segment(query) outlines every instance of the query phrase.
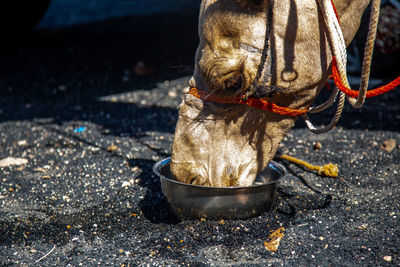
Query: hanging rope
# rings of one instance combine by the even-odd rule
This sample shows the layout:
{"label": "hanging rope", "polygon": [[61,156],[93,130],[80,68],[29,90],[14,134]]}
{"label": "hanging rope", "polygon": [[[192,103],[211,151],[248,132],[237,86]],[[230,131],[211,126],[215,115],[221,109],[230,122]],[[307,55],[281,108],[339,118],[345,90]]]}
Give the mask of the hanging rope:
{"label": "hanging rope", "polygon": [[[346,47],[344,39],[339,23],[338,19],[336,15],[336,11],[331,0],[320,0],[318,2],[322,12],[328,31],[328,39],[330,43],[332,50],[333,54],[339,59],[339,65],[345,72],[345,67],[347,63],[347,56]],[[316,134],[326,133],[334,128],[340,119],[343,110],[345,99],[345,94],[342,92],[339,93],[339,99],[335,114],[328,125],[324,127],[316,128],[311,121],[307,113],[303,117],[303,118],[307,126],[310,131]],[[327,108],[332,105],[336,97],[333,98],[336,88],[327,102],[320,106],[312,109],[314,113],[319,112]],[[344,77],[345,81],[347,81],[347,77]]]}
{"label": "hanging rope", "polygon": [[[334,57],[332,65],[332,72],[335,83],[339,90],[343,92],[348,96],[354,98],[360,97],[359,96],[360,92],[349,88],[344,85],[340,78],[340,75],[336,66],[336,61]],[[377,96],[387,92],[394,89],[395,88],[400,85],[400,76],[395,79],[389,83],[384,86],[371,90],[368,90],[365,95],[366,98],[369,98]]]}

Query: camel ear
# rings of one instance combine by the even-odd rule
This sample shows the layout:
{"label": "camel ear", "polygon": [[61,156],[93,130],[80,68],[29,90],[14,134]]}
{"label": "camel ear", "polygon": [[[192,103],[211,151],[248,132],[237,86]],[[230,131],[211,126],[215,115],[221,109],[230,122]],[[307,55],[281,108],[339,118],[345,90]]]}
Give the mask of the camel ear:
{"label": "camel ear", "polygon": [[267,1],[268,0],[237,0],[237,3],[238,1],[240,5],[250,7],[255,7],[260,8],[265,6]]}

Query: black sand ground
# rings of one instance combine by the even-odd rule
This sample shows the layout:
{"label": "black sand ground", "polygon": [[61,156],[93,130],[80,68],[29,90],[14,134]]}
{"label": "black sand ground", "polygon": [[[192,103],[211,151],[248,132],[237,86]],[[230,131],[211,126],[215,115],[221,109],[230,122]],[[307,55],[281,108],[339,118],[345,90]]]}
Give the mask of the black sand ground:
{"label": "black sand ground", "polygon": [[[357,110],[347,107],[339,126],[327,135],[312,135],[299,123],[284,140],[281,151],[317,164],[332,162],[340,164],[340,179],[323,178],[287,163],[289,173],[278,189],[279,197],[272,211],[252,219],[240,221],[177,221],[169,211],[161,192],[159,180],[152,174],[151,167],[157,161],[169,155],[179,104],[191,70],[196,42],[196,14],[175,15],[121,19],[49,32],[37,32],[19,45],[3,48],[0,54],[0,159],[10,157],[28,159],[27,165],[0,168],[0,264],[7,266],[87,266],[96,265],[107,266],[166,265],[307,266],[400,265],[400,118],[399,89],[384,96],[369,100],[364,108]],[[283,226],[286,230],[277,252],[268,252],[264,246],[270,231]],[[140,60],[157,71],[151,76],[135,76],[134,67]],[[396,139],[397,145],[390,153],[380,147],[388,139]],[[326,123],[329,114],[314,118]],[[323,147],[317,151],[312,147],[319,141]]]}

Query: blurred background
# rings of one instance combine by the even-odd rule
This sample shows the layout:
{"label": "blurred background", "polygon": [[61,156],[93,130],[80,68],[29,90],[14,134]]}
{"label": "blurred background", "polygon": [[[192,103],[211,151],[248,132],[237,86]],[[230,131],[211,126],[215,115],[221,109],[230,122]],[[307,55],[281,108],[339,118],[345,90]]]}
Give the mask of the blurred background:
{"label": "blurred background", "polygon": [[0,0],[0,18],[2,30],[31,29],[40,21],[38,28],[55,28],[87,23],[112,18],[137,15],[148,15],[158,13],[164,13],[181,11],[183,12],[188,9],[195,9],[198,7],[200,0],[148,0],[144,1],[140,0],[88,0],[84,1],[78,0]]}

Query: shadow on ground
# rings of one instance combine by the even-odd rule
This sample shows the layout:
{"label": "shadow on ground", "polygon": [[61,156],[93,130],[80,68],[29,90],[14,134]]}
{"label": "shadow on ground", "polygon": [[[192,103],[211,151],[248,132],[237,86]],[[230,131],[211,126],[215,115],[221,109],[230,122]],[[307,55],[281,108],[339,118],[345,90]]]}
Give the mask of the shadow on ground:
{"label": "shadow on ground", "polygon": [[[133,104],[127,104],[99,101],[99,97],[139,90],[146,90],[156,88],[158,83],[188,75],[192,72],[194,55],[197,42],[197,13],[189,13],[185,15],[163,15],[144,17],[130,17],[61,29],[36,32],[16,44],[10,44],[0,51],[0,82],[1,102],[0,122],[19,120],[31,120],[51,117],[57,123],[74,120],[89,121],[113,129],[113,134],[120,135],[124,126],[129,133],[137,133],[137,126],[144,130],[164,130],[169,127],[169,132],[173,132],[174,122],[167,118],[176,117],[176,109],[163,108],[159,106],[138,107]],[[142,114],[156,113],[159,119],[153,126],[144,120]],[[143,63],[145,67],[144,73],[135,69]],[[131,125],[124,125],[127,121]]]}

